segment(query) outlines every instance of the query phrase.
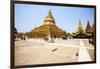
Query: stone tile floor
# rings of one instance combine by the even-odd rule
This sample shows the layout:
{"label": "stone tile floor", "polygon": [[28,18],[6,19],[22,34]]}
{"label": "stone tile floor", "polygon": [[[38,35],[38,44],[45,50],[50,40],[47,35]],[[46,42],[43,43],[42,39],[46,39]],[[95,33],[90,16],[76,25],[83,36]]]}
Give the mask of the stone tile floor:
{"label": "stone tile floor", "polygon": [[[76,56],[76,54],[80,52],[80,47],[81,49],[80,44],[80,40],[78,39],[76,39],[72,40],[74,39],[64,40],[55,40],[55,43],[49,43],[42,40],[36,39],[30,39],[26,40],[25,41],[23,40],[15,41],[15,65],[31,65],[40,64],[44,64],[59,63],[65,63],[74,62],[78,62],[79,60],[79,56]],[[90,54],[93,53],[94,47],[92,46],[88,46],[88,48],[86,47],[84,48],[86,53],[87,53],[88,57],[89,56],[95,56],[92,54],[92,55]],[[87,49],[92,50],[88,52]],[[88,41],[86,40],[81,40],[83,41]]]}

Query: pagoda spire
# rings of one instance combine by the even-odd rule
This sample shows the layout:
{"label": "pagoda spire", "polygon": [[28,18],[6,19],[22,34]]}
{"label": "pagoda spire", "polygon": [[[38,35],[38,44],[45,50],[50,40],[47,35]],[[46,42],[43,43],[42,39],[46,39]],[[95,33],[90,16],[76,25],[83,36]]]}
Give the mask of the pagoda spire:
{"label": "pagoda spire", "polygon": [[80,20],[79,19],[78,31],[78,33],[83,33],[83,30],[82,25]]}
{"label": "pagoda spire", "polygon": [[88,34],[89,31],[90,33],[92,29],[89,21],[88,20],[87,25],[85,30]]}
{"label": "pagoda spire", "polygon": [[49,10],[48,15],[52,16],[51,10]]}
{"label": "pagoda spire", "polygon": [[45,19],[44,22],[45,25],[55,25],[55,21],[52,15],[52,13],[50,9],[48,13],[48,14]]}
{"label": "pagoda spire", "polygon": [[49,9],[47,17],[52,18],[53,18],[51,10]]}

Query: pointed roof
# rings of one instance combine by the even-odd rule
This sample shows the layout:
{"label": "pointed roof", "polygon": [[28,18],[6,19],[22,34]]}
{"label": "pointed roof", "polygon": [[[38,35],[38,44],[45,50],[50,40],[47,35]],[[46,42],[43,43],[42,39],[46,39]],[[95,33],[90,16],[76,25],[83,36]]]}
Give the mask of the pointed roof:
{"label": "pointed roof", "polygon": [[44,24],[50,24],[54,25],[55,23],[55,21],[52,15],[52,13],[50,9],[48,13],[48,14],[45,19],[44,22]]}
{"label": "pointed roof", "polygon": [[51,10],[49,10],[48,15],[47,14],[46,18],[53,18]]}
{"label": "pointed roof", "polygon": [[89,21],[88,20],[85,31],[87,32],[91,32],[92,30],[91,26]]}
{"label": "pointed roof", "polygon": [[78,33],[82,33],[83,31],[82,25],[80,20],[79,19],[78,31]]}
{"label": "pointed roof", "polygon": [[80,19],[79,22],[78,28],[82,28],[82,25]]}
{"label": "pointed roof", "polygon": [[49,10],[48,15],[50,17],[52,17],[52,13],[51,10]]}

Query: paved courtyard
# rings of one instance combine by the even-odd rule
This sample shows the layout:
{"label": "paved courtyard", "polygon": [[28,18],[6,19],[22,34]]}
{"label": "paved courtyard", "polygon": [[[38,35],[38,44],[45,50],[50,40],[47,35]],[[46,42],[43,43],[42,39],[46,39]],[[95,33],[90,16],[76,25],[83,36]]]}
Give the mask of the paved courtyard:
{"label": "paved courtyard", "polygon": [[69,39],[67,40],[55,39],[55,43],[49,43],[43,40],[39,39],[29,39],[27,40],[21,40],[15,41],[15,65],[28,65],[43,64],[59,63],[65,63],[76,62],[89,61],[93,61],[94,59],[94,46],[90,44],[89,44],[87,39]]}

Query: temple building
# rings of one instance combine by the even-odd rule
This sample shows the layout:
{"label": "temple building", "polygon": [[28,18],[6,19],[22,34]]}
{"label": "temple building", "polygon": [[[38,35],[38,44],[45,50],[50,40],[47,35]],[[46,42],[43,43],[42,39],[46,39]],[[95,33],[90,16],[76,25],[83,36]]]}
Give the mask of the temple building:
{"label": "temple building", "polygon": [[91,34],[92,33],[92,29],[90,24],[88,20],[87,25],[85,30],[87,34]]}
{"label": "temple building", "polygon": [[92,38],[93,30],[88,20],[86,27],[85,32],[88,36],[88,37]]}
{"label": "temple building", "polygon": [[65,33],[63,30],[56,26],[56,23],[54,18],[51,12],[52,11],[49,11],[47,16],[46,16],[44,20],[44,24],[40,26],[33,29],[32,30],[32,31],[27,33],[28,37],[37,38],[45,38],[49,36],[50,34],[51,38],[60,38],[66,35],[66,31]]}
{"label": "temple building", "polygon": [[78,29],[78,33],[83,33],[84,31],[80,20],[79,22]]}
{"label": "temple building", "polygon": [[87,25],[85,31],[82,26],[81,21],[79,21],[78,30],[77,32],[73,34],[73,38],[92,38],[92,32],[93,32],[88,20]]}
{"label": "temple building", "polygon": [[96,36],[95,38],[96,34],[96,23],[94,23],[92,27],[92,40],[89,41],[94,45],[95,45]]}

